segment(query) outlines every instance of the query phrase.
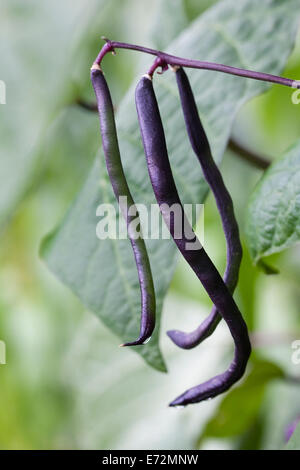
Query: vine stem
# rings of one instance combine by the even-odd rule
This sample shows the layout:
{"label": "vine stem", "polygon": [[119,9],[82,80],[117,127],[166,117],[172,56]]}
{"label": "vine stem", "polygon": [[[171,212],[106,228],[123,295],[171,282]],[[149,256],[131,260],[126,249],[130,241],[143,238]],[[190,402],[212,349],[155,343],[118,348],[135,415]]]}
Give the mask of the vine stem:
{"label": "vine stem", "polygon": [[107,42],[105,44],[99,53],[94,63],[100,65],[103,59],[107,53],[111,52],[115,55],[115,49],[127,49],[152,55],[157,57],[157,59],[150,70],[152,75],[157,67],[162,67],[162,71],[165,71],[167,65],[198,69],[210,70],[261,81],[278,84],[296,89],[300,87],[300,81],[265,73],[229,66],[217,63],[184,58],[171,55],[161,51],[146,47],[128,43],[113,41],[103,38]]}
{"label": "vine stem", "polygon": [[231,138],[228,142],[228,149],[230,150],[241,159],[244,160],[257,168],[264,170],[270,166],[272,162],[268,159],[263,156],[259,155],[253,151],[245,147],[240,143],[235,140],[236,139]]}

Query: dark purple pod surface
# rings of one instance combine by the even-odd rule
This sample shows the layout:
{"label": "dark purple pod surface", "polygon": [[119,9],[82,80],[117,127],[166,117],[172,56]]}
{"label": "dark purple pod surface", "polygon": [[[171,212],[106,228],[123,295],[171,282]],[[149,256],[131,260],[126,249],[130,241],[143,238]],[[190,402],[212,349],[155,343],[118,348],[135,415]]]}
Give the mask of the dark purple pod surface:
{"label": "dark purple pod surface", "polygon": [[[234,358],[228,369],[223,373],[205,382],[186,391],[172,402],[169,406],[180,406],[199,402],[214,397],[227,390],[243,376],[250,355],[251,349],[247,327],[240,312],[222,278],[195,235],[184,214],[183,208],[177,190],[170,165],[162,122],[151,79],[147,76],[143,76],[137,86],[136,91],[136,104],[139,122],[146,158],[149,174],[156,199],[166,224],[179,250],[196,274],[216,307],[228,325],[235,344]],[[185,227],[188,227],[188,233],[183,231],[181,238],[176,237],[177,224],[169,209],[174,204],[181,207]]]}
{"label": "dark purple pod surface", "polygon": [[141,301],[142,307],[141,316],[140,333],[138,339],[132,342],[126,343],[121,346],[133,346],[143,344],[149,340],[153,332],[155,325],[155,320],[156,304],[154,287],[150,264],[145,244],[144,239],[140,237],[136,237],[131,228],[131,223],[133,220],[137,221],[138,215],[137,209],[134,216],[129,214],[129,208],[135,205],[126,180],[121,159],[115,122],[113,106],[109,89],[103,73],[98,65],[94,64],[91,71],[91,79],[94,89],[97,101],[100,123],[101,136],[108,174],[117,200],[122,196],[127,196],[127,205],[120,206],[121,211],[126,222],[129,236],[133,250],[138,273],[141,295]]}
{"label": "dark purple pod surface", "polygon": [[[176,69],[176,78],[184,117],[187,131],[191,145],[200,163],[204,176],[210,187],[214,195],[221,218],[227,245],[227,264],[224,276],[224,280],[231,294],[234,292],[238,281],[240,265],[242,258],[242,247],[240,241],[238,225],[236,221],[232,199],[225,185],[221,174],[212,156],[208,140],[200,119],[195,100],[188,78],[182,67]],[[194,331],[187,333],[176,330],[172,330],[167,333],[174,343],[180,347],[186,349],[190,349],[196,346],[212,334],[221,320],[221,316],[214,305],[210,315]]]}

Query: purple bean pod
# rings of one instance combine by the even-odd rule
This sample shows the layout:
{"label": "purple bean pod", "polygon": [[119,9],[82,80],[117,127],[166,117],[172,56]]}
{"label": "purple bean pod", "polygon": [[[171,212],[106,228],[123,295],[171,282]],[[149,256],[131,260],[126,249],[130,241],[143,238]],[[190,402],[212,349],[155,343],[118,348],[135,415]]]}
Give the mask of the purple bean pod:
{"label": "purple bean pod", "polygon": [[[136,92],[136,104],[139,122],[146,158],[149,174],[155,196],[165,222],[179,250],[194,271],[221,315],[227,323],[235,344],[234,358],[228,369],[223,373],[203,383],[188,390],[171,402],[169,406],[184,406],[188,404],[195,403],[214,397],[227,390],[243,376],[251,351],[247,327],[239,310],[220,275],[194,233],[185,216],[183,208],[174,180],[169,160],[163,127],[159,110],[151,79],[149,76],[144,76],[137,85]],[[175,204],[181,208],[184,230],[180,237],[177,236],[178,224],[169,209]]]}
{"label": "purple bean pod", "polygon": [[144,240],[142,237],[137,237],[132,228],[131,222],[138,219],[138,212],[136,208],[134,209],[135,215],[129,214],[129,207],[134,208],[135,204],[129,189],[124,172],[120,154],[114,115],[113,106],[109,89],[103,73],[99,65],[94,64],[91,70],[91,79],[94,89],[97,101],[100,123],[101,136],[108,174],[112,185],[115,196],[120,205],[120,196],[127,196],[127,204],[121,204],[120,209],[126,222],[128,233],[134,254],[138,274],[141,293],[141,301],[142,307],[141,316],[140,333],[137,340],[123,344],[122,346],[132,346],[144,344],[151,338],[155,325],[155,318],[156,306],[155,293],[150,264]]}
{"label": "purple bean pod", "polygon": [[[239,275],[239,271],[242,258],[242,248],[239,235],[239,228],[235,217],[233,203],[230,195],[225,185],[221,174],[212,156],[209,143],[198,113],[196,102],[187,76],[183,68],[176,67],[176,78],[184,117],[187,131],[191,145],[200,163],[204,176],[214,195],[215,199],[221,218],[227,245],[227,264],[223,280],[227,286],[230,293],[233,294],[237,284]],[[215,305],[210,314],[194,331],[187,333],[177,330],[173,330],[166,332],[172,341],[178,346],[185,349],[190,349],[198,345],[212,334],[215,330],[221,319],[221,317]]]}

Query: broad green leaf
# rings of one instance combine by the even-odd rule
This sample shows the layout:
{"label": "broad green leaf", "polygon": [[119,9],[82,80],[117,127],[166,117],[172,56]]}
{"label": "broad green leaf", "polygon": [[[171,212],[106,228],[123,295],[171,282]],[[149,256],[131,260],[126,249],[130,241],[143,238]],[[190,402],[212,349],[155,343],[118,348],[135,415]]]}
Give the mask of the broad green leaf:
{"label": "broad green leaf", "polygon": [[71,61],[73,48],[78,45],[80,36],[85,32],[90,18],[94,11],[101,6],[103,0],[92,0],[87,10],[85,0],[74,2],[67,0],[63,2],[58,0],[38,2],[31,0],[4,0],[1,4],[0,52],[1,60],[0,79],[6,83],[6,105],[0,105],[0,139],[1,143],[0,164],[0,227],[6,222],[31,185],[40,168],[43,152],[42,141],[58,107],[64,99],[63,92],[71,81],[72,73],[72,65]]}
{"label": "broad green leaf", "polygon": [[263,176],[255,188],[250,200],[247,213],[247,231],[248,243],[251,254],[255,262],[258,262],[261,258],[283,250],[291,246],[300,241],[300,139],[282,158],[273,163]]}
{"label": "broad green leaf", "polygon": [[159,0],[159,6],[157,10],[155,22],[152,29],[151,37],[156,47],[161,50],[168,46],[173,39],[188,25],[188,22],[184,5],[184,0]]}
{"label": "broad green leaf", "polygon": [[200,0],[202,1],[196,0],[184,0],[185,5],[185,9],[188,16],[188,18],[192,20],[196,18],[205,10],[210,7],[214,4],[218,2],[220,0]]}
{"label": "broad green leaf", "polygon": [[300,425],[298,425],[285,448],[285,450],[300,450]]}
{"label": "broad green leaf", "polygon": [[267,384],[274,379],[282,378],[284,375],[283,371],[276,365],[268,361],[260,360],[256,360],[253,365],[253,368],[249,375],[243,383],[229,392],[222,401],[215,414],[207,424],[199,440],[199,442],[204,438],[212,437],[223,438],[238,436],[246,432],[256,419],[261,406]]}
{"label": "broad green leaf", "polygon": [[[96,209],[99,203],[114,201],[101,153],[85,185],[60,226],[44,243],[42,253],[51,270],[76,293],[85,305],[96,313],[123,341],[134,339],[138,335],[140,316],[140,296],[136,270],[129,241],[98,240],[95,233],[97,224]],[[278,74],[282,71],[293,45],[298,24],[300,0],[291,0],[262,2],[258,0],[226,0],[219,3],[194,22],[169,47],[167,51],[182,56],[208,60]],[[237,112],[246,101],[267,89],[267,84],[207,71],[188,71],[202,119],[216,160],[220,163]],[[203,203],[207,193],[207,187],[198,164],[187,139],[174,76],[170,71],[160,77],[156,75],[154,83],[165,127],[167,141],[175,178],[184,203]],[[137,120],[133,94],[138,77],[120,105],[117,115],[117,126],[126,175],[136,202],[148,205],[155,202],[148,176]],[[164,369],[162,358],[158,348],[159,318],[163,300],[172,277],[176,261],[176,250],[172,240],[147,240],[157,296],[158,323],[154,337],[147,345],[135,349],[149,364],[159,369]]]}

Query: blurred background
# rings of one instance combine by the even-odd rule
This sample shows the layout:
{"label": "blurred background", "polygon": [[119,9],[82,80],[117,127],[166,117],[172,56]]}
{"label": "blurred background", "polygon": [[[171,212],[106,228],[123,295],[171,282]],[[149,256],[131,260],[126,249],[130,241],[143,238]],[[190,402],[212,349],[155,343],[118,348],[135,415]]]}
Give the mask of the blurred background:
{"label": "blurred background", "polygon": [[[118,348],[118,341],[47,269],[39,257],[40,240],[59,222],[87,176],[99,145],[98,122],[94,115],[75,104],[78,99],[94,100],[89,78],[89,66],[102,45],[101,36],[150,46],[155,44],[156,32],[168,29],[167,43],[161,33],[159,47],[165,47],[173,36],[207,8],[217,2],[200,0],[177,2],[170,19],[164,1],[129,0],[63,1],[2,0],[0,38],[0,78],[7,83],[7,104],[0,107],[1,173],[1,209],[3,214],[0,251],[0,340],[5,341],[7,350],[6,365],[0,365],[0,449],[269,449],[283,447],[285,429],[300,413],[299,386],[279,377],[281,368],[288,374],[300,376],[300,365],[293,365],[291,342],[300,338],[300,246],[270,258],[270,263],[281,271],[278,275],[268,276],[252,264],[246,246],[236,298],[251,330],[254,351],[250,376],[236,393],[181,410],[170,409],[165,405],[190,383],[199,383],[229,359],[231,342],[226,327],[222,324],[211,339],[193,351],[185,352],[176,348],[164,334],[169,327],[192,330],[210,309],[209,300],[183,261],[179,263],[164,306],[161,346],[168,362],[169,374],[162,374],[145,365],[141,358],[131,351]],[[271,160],[276,159],[300,136],[300,107],[291,104],[289,89],[274,87],[248,104],[239,113],[233,132],[245,146],[266,156]],[[222,166],[222,172],[233,198],[243,238],[244,212],[249,195],[262,173],[227,150]],[[116,59],[107,57],[105,66],[114,99],[117,106],[140,67],[138,54],[121,52]],[[226,249],[220,220],[211,194],[205,204],[205,247],[221,271],[226,262]],[[300,78],[300,36],[284,72],[285,77]],[[171,24],[165,24],[162,19],[169,18]]]}

